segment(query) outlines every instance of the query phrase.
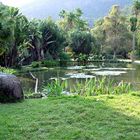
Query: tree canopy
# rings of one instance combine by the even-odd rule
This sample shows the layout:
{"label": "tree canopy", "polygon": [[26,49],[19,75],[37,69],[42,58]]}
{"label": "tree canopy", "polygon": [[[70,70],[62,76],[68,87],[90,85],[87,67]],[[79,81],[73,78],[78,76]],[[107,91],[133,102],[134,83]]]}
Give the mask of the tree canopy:
{"label": "tree canopy", "polygon": [[89,26],[87,21],[83,17],[83,13],[79,8],[73,11],[69,11],[63,10],[59,13],[60,19],[57,21],[53,21],[50,17],[41,20],[37,19],[28,20],[17,8],[7,6],[0,3],[0,65],[8,67],[14,66],[18,66],[26,64],[30,64],[34,61],[52,60],[56,60],[58,61],[69,57],[65,56],[70,54],[70,58],[76,58],[80,57],[85,54],[87,61],[89,56],[94,55],[101,55],[107,58],[111,58],[109,56],[113,58],[119,57],[120,58],[130,58],[130,54],[134,48],[132,50],[132,38],[135,46],[136,44],[136,51],[139,58],[140,54],[140,17],[140,1],[136,0],[133,5],[132,9],[131,14],[124,14],[123,10],[117,5],[113,5],[110,10],[108,14],[103,18],[94,21],[93,27]]}

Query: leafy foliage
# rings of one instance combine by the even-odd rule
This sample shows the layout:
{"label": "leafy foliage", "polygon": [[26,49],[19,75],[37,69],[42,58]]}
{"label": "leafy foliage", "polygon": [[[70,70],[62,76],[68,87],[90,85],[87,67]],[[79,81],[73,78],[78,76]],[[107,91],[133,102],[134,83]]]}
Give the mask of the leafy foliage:
{"label": "leafy foliage", "polygon": [[119,94],[123,94],[130,93],[130,92],[132,89],[132,87],[130,83],[126,83],[122,81],[119,83],[116,82],[110,79],[107,79],[106,77],[102,77],[104,78],[86,80],[84,84],[83,81],[79,82],[77,82],[74,86],[70,87],[68,87],[67,81],[61,81],[60,79],[56,79],[50,83],[46,86],[44,86],[43,91],[45,93],[49,96],[59,96],[63,94],[64,95],[63,91],[64,92],[67,91],[71,94],[83,96],[90,96],[103,95],[110,94],[114,95]]}
{"label": "leafy foliage", "polygon": [[75,54],[75,55],[84,54],[90,54],[94,45],[94,40],[95,42],[94,37],[89,33],[91,32],[83,31],[73,30],[75,31],[71,32],[70,37],[70,45],[72,49]]}
{"label": "leafy foliage", "polygon": [[55,80],[51,83],[46,86],[43,87],[43,93],[44,91],[47,95],[48,96],[61,96],[63,91],[63,86],[62,88],[60,80],[56,80],[58,79]]}
{"label": "leafy foliage", "polygon": [[103,20],[99,20],[95,25],[95,26],[92,30],[92,31],[95,36],[97,41],[97,45],[99,45],[102,55],[103,53],[106,57],[107,54],[113,54],[115,59],[116,55],[121,55],[125,57],[126,59],[128,56],[128,54],[131,50],[131,39],[132,37],[130,32],[128,28],[127,18],[122,15],[121,11],[119,6],[115,5],[113,5],[108,15]]}
{"label": "leafy foliage", "polygon": [[[138,55],[140,51],[140,43],[139,27],[140,23],[139,21],[140,11],[139,0],[136,0],[133,5],[133,10],[132,12],[133,16],[128,14],[124,14],[121,8],[117,5],[113,5],[107,16],[99,20],[95,21],[93,28],[90,27],[85,19],[83,19],[83,12],[79,9],[70,12],[63,10],[60,13],[60,20],[54,22],[50,17],[46,19],[40,20],[34,19],[29,21],[25,16],[20,13],[18,8],[6,6],[0,3],[0,65],[8,67],[15,67],[30,64],[35,61],[54,60],[59,61],[71,60],[68,57],[67,53],[71,55],[74,59],[79,60],[83,60],[85,61],[89,60],[88,56],[98,56],[95,58],[116,58],[116,56],[123,58],[129,58],[132,51],[132,34],[133,36],[133,46],[136,45],[137,48],[133,47],[133,52],[136,51]],[[109,57],[112,55],[114,57]]]}
{"label": "leafy foliage", "polygon": [[2,67],[0,65],[0,72],[7,73],[8,74],[12,74],[16,73],[16,70],[8,68]]}

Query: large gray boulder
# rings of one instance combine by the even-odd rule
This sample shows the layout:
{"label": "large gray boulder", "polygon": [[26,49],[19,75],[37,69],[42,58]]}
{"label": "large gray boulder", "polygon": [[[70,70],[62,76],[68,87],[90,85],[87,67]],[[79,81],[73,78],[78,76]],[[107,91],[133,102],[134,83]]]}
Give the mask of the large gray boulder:
{"label": "large gray boulder", "polygon": [[20,81],[19,80],[15,75],[6,74],[4,73],[0,73],[0,103],[11,103],[23,100],[24,98],[23,92]]}

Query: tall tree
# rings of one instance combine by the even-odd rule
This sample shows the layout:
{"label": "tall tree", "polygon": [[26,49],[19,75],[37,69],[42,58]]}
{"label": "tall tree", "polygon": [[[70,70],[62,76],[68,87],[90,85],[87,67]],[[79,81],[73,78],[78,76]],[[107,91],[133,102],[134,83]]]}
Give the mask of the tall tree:
{"label": "tall tree", "polygon": [[137,1],[134,1],[133,8],[133,14],[134,16],[130,18],[131,28],[131,30],[133,34],[132,49],[133,50],[132,53],[132,61],[133,63],[135,59],[135,55],[136,43],[136,33],[138,29],[138,18],[140,11],[140,1],[139,0],[135,0]]}
{"label": "tall tree", "polygon": [[26,17],[20,13],[18,8],[11,7],[9,8],[10,14],[10,16],[12,24],[12,38],[11,47],[12,45],[11,49],[10,60],[11,60],[10,62],[10,66],[12,66],[17,65],[19,60],[17,59],[18,57],[18,49],[21,44],[26,40],[27,40],[28,36],[27,31],[28,33],[28,21]]}
{"label": "tall tree", "polygon": [[29,49],[31,56],[32,61],[40,61],[41,59],[42,41],[43,43],[42,36],[42,32],[40,30],[40,22],[42,21],[34,19],[31,21],[30,20],[29,27],[29,37],[30,43],[33,47]]}
{"label": "tall tree", "polygon": [[3,55],[1,60],[5,60],[1,62],[3,64],[1,65],[9,66],[16,65],[18,62],[17,58],[18,54],[18,48],[26,38],[28,36],[24,35],[27,34],[27,26],[28,20],[21,14],[17,8],[9,7],[2,4],[0,4],[0,18],[0,26],[1,24],[0,33],[0,41],[1,47],[3,51]]}
{"label": "tall tree", "polygon": [[[127,42],[130,41],[131,35],[130,36],[129,31],[127,27],[128,25],[126,23],[126,17],[122,16],[121,13],[120,7],[117,5],[113,5],[111,9],[108,16],[104,18],[104,24],[103,24],[106,37],[106,45],[110,48],[113,53],[113,57],[114,59],[116,58],[116,54],[119,53],[120,48],[122,51],[123,47],[127,47],[125,46],[126,44],[126,39],[127,41]],[[126,45],[130,46],[128,44]]]}
{"label": "tall tree", "polygon": [[105,46],[105,42],[106,36],[105,31],[103,27],[104,23],[104,20],[102,19],[98,19],[100,20],[95,21],[94,26],[91,30],[92,35],[94,36],[96,41],[96,45],[95,54],[97,55],[101,54],[99,55],[103,54],[103,50]]}
{"label": "tall tree", "polygon": [[65,40],[65,35],[64,31],[60,28],[59,29],[58,25],[50,18],[47,19],[42,21],[41,24],[40,31],[42,32],[43,42],[43,47],[45,58],[49,57],[47,55],[53,56],[52,57],[52,59],[57,59],[64,48],[65,43],[66,39]]}
{"label": "tall tree", "polygon": [[90,32],[85,31],[73,30],[75,31],[71,32],[70,37],[70,45],[74,53],[77,57],[81,54],[85,54],[89,56],[89,55],[92,51],[93,48],[95,44],[95,40],[93,36],[92,36]]}
{"label": "tall tree", "polygon": [[88,26],[87,22],[83,19],[82,18],[83,12],[79,9],[74,10],[76,11],[68,12],[64,10],[61,11],[59,15],[61,19],[60,19],[59,23],[58,23],[61,28],[66,31],[71,31],[72,29],[87,30],[88,27],[87,24]]}
{"label": "tall tree", "polygon": [[85,45],[86,40],[89,46],[89,48],[91,48],[92,40],[89,45],[89,41],[88,43],[87,38],[88,35],[90,41],[91,37],[89,34],[90,34],[88,25],[86,21],[82,17],[83,12],[79,9],[74,10],[76,11],[68,12],[64,10],[61,11],[60,14],[61,19],[60,20],[58,23],[59,27],[64,31],[66,40],[65,46],[66,44],[67,50],[72,50],[67,48],[69,48],[71,47],[73,51],[74,53],[79,54],[80,52],[84,53],[83,50],[85,50],[85,54],[86,53],[88,49],[87,45]]}

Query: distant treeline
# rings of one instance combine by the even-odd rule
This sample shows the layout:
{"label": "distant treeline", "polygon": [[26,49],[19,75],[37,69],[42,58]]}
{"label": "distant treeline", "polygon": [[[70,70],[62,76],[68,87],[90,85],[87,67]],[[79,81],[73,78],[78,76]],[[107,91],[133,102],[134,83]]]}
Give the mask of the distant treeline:
{"label": "distant treeline", "polygon": [[118,5],[113,5],[109,12],[107,16],[101,19],[97,20],[92,28],[89,26],[87,21],[82,18],[83,12],[79,9],[75,9],[77,10],[71,12],[63,10],[59,13],[60,20],[54,22],[50,17],[42,20],[37,19],[29,20],[16,8],[7,6],[0,3],[0,65],[7,67],[27,65],[32,63],[34,61],[55,60],[59,61],[72,59],[84,61],[95,59],[115,59],[116,57],[123,58],[130,58],[134,55],[138,57],[140,56],[140,19],[140,1],[136,0],[132,7],[131,13],[127,14],[125,10],[120,8]]}

